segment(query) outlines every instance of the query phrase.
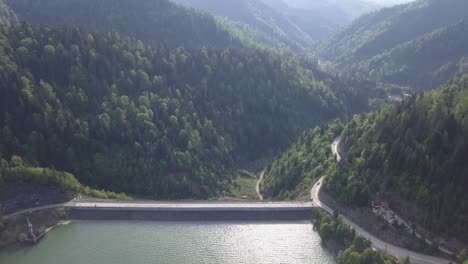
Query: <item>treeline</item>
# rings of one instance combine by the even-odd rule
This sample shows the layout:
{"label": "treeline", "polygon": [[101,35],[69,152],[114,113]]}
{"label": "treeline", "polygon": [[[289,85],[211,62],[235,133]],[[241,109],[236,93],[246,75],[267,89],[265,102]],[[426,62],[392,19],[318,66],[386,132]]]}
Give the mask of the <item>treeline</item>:
{"label": "treeline", "polygon": [[[24,162],[20,156],[13,156],[9,162],[3,159],[0,159],[0,185],[10,182],[26,181],[26,182],[34,184],[44,184],[52,186],[65,192],[69,192],[68,191],[102,199],[117,199],[122,200],[129,199],[124,193],[118,194],[109,191],[92,189],[79,183],[79,182],[71,173],[62,172],[47,168],[32,167]],[[1,222],[0,224],[0,232],[1,230]]]}
{"label": "treeline", "polygon": [[1,0],[6,2],[21,20],[36,24],[60,27],[66,26],[71,27],[78,27],[91,31],[116,32],[139,39],[147,43],[159,44],[163,43],[171,47],[179,46],[197,48],[206,46],[219,48],[232,47],[242,47],[241,41],[220,25],[218,21],[211,15],[179,6],[167,0],[141,0],[137,2],[129,0],[45,0],[41,1],[25,0]]}
{"label": "treeline", "polygon": [[[391,264],[392,262],[385,254],[372,248],[370,241],[363,237],[355,234],[355,231],[349,227],[349,225],[345,223],[343,216],[339,215],[334,216],[330,215],[321,209],[316,207],[313,212],[312,222],[315,228],[318,232],[322,240],[322,242],[326,244],[330,242],[345,250],[338,256],[338,264]],[[409,260],[405,259],[402,263],[409,264]]]}
{"label": "treeline", "polygon": [[[214,2],[209,4],[209,10],[222,17],[216,17],[203,11],[187,8],[168,0],[142,0],[137,2],[129,0],[45,0],[40,2],[32,0],[1,0],[6,2],[17,14],[20,19],[35,24],[45,25],[57,27],[79,27],[90,31],[115,32],[141,40],[149,44],[163,44],[169,47],[201,48],[202,47],[223,49],[228,47],[239,49],[246,47],[265,48],[282,50],[303,51],[307,35],[284,21],[280,15],[274,16],[273,11],[258,1],[255,5],[235,2],[222,4],[221,11]],[[239,16],[225,16],[223,12],[245,13]],[[297,36],[291,37],[282,31],[284,27]],[[272,16],[279,20],[277,24],[273,23],[272,19],[263,17],[263,15]],[[195,7],[207,7],[202,4],[194,3]],[[246,20],[242,19],[245,15],[250,17]]]}
{"label": "treeline", "polygon": [[[303,32],[309,29],[315,30],[318,24],[297,26],[285,15],[259,0],[253,1],[233,1],[220,4],[203,0],[177,0],[192,6],[210,11],[223,17],[215,17],[208,13],[184,7],[167,0],[144,0],[136,2],[129,0],[44,0],[40,1],[30,0],[1,0],[6,2],[21,20],[34,24],[61,28],[66,27],[77,27],[85,31],[98,32],[117,32],[122,35],[132,37],[142,41],[146,44],[159,44],[171,49],[181,47],[190,49],[194,48],[223,49],[227,48],[238,49],[252,48],[257,49],[267,49],[282,53],[294,52],[299,53],[303,56],[311,51],[309,34]],[[352,97],[358,101],[366,100],[376,90],[375,83],[362,81],[369,78],[368,71],[363,65],[361,71],[348,72],[344,87],[352,86],[351,90],[356,90],[354,81],[358,81],[359,96]],[[376,69],[372,72],[374,77],[383,70]],[[318,68],[316,60],[313,68]],[[295,22],[301,24],[300,20]],[[310,13],[306,12],[309,18]],[[349,67],[353,69],[359,67]],[[444,76],[448,74],[439,74]]]}
{"label": "treeline", "polygon": [[423,225],[433,233],[445,233],[466,241],[468,234],[468,206],[467,202],[468,170],[466,159],[468,151],[468,75],[450,82],[439,90],[430,93],[413,96],[399,104],[388,106],[377,112],[354,117],[346,126],[342,134],[343,138],[342,142],[346,158],[339,167],[330,168],[325,188],[346,205],[368,205],[373,195],[389,193],[408,201],[412,201],[420,207],[422,213],[413,216],[412,220]]}
{"label": "treeline", "polygon": [[303,133],[293,145],[276,159],[268,168],[265,174],[263,189],[265,196],[277,199],[290,199],[297,198],[301,196],[310,196],[310,189],[320,177],[324,176],[330,166],[336,162],[330,150],[330,145],[336,136],[342,132],[343,125],[339,120],[335,120],[326,126],[313,128]]}

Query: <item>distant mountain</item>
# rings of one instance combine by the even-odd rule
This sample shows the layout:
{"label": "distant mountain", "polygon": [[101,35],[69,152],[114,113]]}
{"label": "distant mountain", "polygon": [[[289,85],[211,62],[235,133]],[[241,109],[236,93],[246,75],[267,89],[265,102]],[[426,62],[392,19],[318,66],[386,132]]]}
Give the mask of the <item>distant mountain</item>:
{"label": "distant mountain", "polygon": [[357,72],[378,81],[390,81],[404,85],[410,85],[418,89],[431,89],[452,78],[452,73],[457,72],[457,68],[463,67],[462,57],[466,56],[468,49],[466,42],[466,29],[467,23],[460,21],[468,19],[468,2],[460,0],[422,0],[412,3],[383,9],[379,11],[362,16],[344,29],[321,43],[317,51],[318,56],[330,62],[335,69],[344,72]]}
{"label": "distant mountain", "polygon": [[[262,0],[263,2],[282,14],[304,31],[308,33],[313,40],[320,40],[328,36],[340,28],[340,26],[347,22],[342,18],[346,16],[338,9],[332,9],[327,11],[326,15],[323,8],[322,10],[316,9],[298,8],[287,4],[282,0]],[[333,15],[329,14],[333,12]]]}
{"label": "distant mountain", "polygon": [[356,1],[352,0],[348,1],[339,1],[335,0],[317,1],[293,0],[261,0],[266,4],[273,8],[287,17],[299,27],[306,32],[315,40],[321,40],[330,35],[346,24],[351,22],[355,18],[367,12],[373,11],[381,7],[378,5],[363,1]]}
{"label": "distant mountain", "polygon": [[[208,0],[172,0],[178,3],[197,9],[206,11],[218,16],[225,17],[230,20],[244,23],[257,32],[250,35],[256,35],[260,42],[267,43],[271,46],[282,47],[288,47],[295,51],[302,51],[310,49],[311,44],[328,36],[359,15],[369,11],[377,9],[378,5],[362,1],[344,1],[346,2],[332,0],[324,1],[308,1],[290,0],[286,2],[283,0],[244,0],[230,1]],[[242,26],[230,24],[231,26],[243,29]],[[269,40],[264,36],[269,36]]]}
{"label": "distant mountain", "polygon": [[[288,47],[296,51],[303,51],[308,49],[314,40],[304,31],[288,18],[281,13],[268,6],[259,0],[242,0],[230,1],[208,0],[172,0],[179,3],[199,10],[203,10],[211,13],[217,16],[225,17],[231,20],[244,23],[261,34],[268,36],[277,43],[269,43],[274,46],[279,47]],[[230,25],[236,27],[235,23]]]}
{"label": "distant mountain", "polygon": [[382,7],[381,5],[369,1],[357,0],[283,0],[287,4],[295,8],[318,11],[324,16],[331,20],[338,21],[342,21],[345,23],[347,23],[361,15],[369,12],[374,11]]}
{"label": "distant mountain", "polygon": [[439,29],[415,39],[401,44],[369,59],[357,64],[355,73],[363,75],[368,73],[372,79],[393,83],[400,85],[413,87],[419,90],[431,89],[444,83],[456,75],[468,72],[468,20],[464,20],[456,24]]}

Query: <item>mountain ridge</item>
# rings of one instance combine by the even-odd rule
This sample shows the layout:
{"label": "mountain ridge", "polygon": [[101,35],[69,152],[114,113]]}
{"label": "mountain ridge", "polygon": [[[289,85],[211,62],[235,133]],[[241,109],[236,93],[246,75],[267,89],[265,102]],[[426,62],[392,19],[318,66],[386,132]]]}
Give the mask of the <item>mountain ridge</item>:
{"label": "mountain ridge", "polygon": [[[373,58],[379,58],[406,43],[417,41],[427,35],[435,34],[444,28],[452,26],[468,18],[468,16],[464,10],[468,8],[468,3],[464,1],[454,0],[443,1],[427,0],[420,0],[414,2],[387,8],[365,15],[357,19],[353,23],[320,44],[317,50],[317,55],[330,63],[335,70],[342,72],[356,72],[368,76],[373,67],[365,67],[372,63]],[[424,87],[426,89],[433,88],[454,77],[447,76],[436,82],[431,87],[424,83],[417,83],[410,74],[414,72],[407,72],[406,81],[415,83],[416,88]],[[450,50],[446,49],[435,49],[431,55],[435,57],[441,56]],[[448,63],[454,62],[441,61],[436,63],[431,67],[438,68]],[[389,81],[378,74],[373,76],[370,77],[377,81]],[[405,63],[395,64],[395,67],[405,67]],[[425,72],[427,76],[432,72]]]}

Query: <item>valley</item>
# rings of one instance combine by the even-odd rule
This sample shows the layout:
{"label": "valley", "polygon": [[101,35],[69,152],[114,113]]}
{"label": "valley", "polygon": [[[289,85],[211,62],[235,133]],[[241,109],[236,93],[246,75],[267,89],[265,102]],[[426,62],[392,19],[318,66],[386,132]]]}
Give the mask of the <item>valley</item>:
{"label": "valley", "polygon": [[[24,216],[40,219],[45,228],[72,217],[68,213],[80,207],[87,208],[82,215],[94,216],[93,208],[111,210],[117,204],[130,206],[115,215],[125,221],[138,214],[127,208],[146,208],[141,201],[154,201],[150,211],[166,211],[169,204],[205,211],[220,205],[238,208],[225,214],[226,220],[294,220],[292,212],[282,214],[271,210],[304,203],[299,221],[312,217],[313,228],[336,257],[331,263],[467,263],[468,259],[468,168],[465,160],[468,154],[468,5],[462,0],[418,0],[396,5],[358,0],[335,1],[265,0],[220,1],[208,0],[144,0],[137,2],[126,0],[0,0],[0,175],[0,237],[9,237],[1,245],[14,243],[15,232],[24,231]],[[403,220],[392,223],[384,216],[372,213],[375,204],[382,205]],[[154,215],[154,220],[176,221],[179,217]],[[200,221],[217,220],[214,212],[211,218],[180,216]],[[256,206],[256,212],[243,219],[241,213]]]}

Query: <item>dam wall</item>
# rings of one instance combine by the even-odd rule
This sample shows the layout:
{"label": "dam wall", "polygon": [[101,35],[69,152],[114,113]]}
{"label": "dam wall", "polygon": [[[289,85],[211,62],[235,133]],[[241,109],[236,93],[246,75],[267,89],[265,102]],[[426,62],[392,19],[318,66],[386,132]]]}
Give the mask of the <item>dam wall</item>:
{"label": "dam wall", "polygon": [[128,220],[151,221],[295,221],[310,220],[312,216],[312,208],[188,208],[179,209],[175,208],[108,208],[102,207],[98,208],[86,207],[80,207],[78,208],[70,208],[69,214],[71,219],[76,220]]}

